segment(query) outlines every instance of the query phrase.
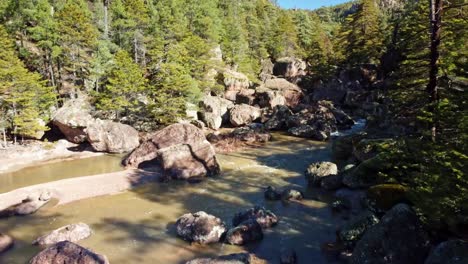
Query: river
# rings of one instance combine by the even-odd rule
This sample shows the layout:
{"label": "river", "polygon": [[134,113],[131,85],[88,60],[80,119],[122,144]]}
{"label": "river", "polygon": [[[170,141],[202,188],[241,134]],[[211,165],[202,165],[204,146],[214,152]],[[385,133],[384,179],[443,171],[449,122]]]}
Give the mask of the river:
{"label": "river", "polygon": [[[0,230],[16,238],[15,248],[0,256],[0,263],[11,264],[24,264],[41,249],[30,244],[35,238],[56,228],[73,223],[83,222],[91,226],[94,232],[91,237],[78,243],[108,257],[112,264],[121,263],[178,264],[195,257],[212,256],[248,251],[256,254],[272,263],[279,263],[280,249],[291,248],[296,250],[300,263],[329,263],[321,251],[321,244],[335,240],[335,230],[344,220],[333,214],[328,205],[331,200],[330,196],[318,189],[308,188],[303,174],[309,164],[316,161],[331,161],[330,143],[324,143],[286,136],[281,134],[274,134],[273,141],[262,147],[226,154],[218,154],[218,160],[222,168],[222,175],[194,184],[182,182],[156,183],[147,185],[116,195],[93,198],[59,206],[48,205],[34,215],[0,220]],[[263,240],[245,247],[232,246],[221,243],[207,246],[191,245],[176,236],[174,226],[176,219],[183,214],[202,210],[222,218],[229,226],[234,213],[255,205],[262,205],[276,213],[280,219],[279,225],[267,231]],[[2,191],[47,181],[119,170],[120,157],[104,156],[68,162],[53,163],[25,169],[9,174],[0,174],[0,180]],[[265,201],[263,197],[264,188],[269,185],[277,187],[295,187],[304,191],[306,199],[301,202],[279,202]]]}

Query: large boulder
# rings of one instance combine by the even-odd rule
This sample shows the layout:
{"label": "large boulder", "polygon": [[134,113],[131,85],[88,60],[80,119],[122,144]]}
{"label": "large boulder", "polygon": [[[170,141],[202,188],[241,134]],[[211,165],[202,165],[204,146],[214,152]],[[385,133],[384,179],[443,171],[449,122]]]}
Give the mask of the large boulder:
{"label": "large boulder", "polygon": [[220,169],[217,162],[214,149],[207,140],[202,130],[191,124],[179,123],[167,127],[154,133],[147,141],[143,143],[124,159],[123,164],[128,167],[137,167],[142,163],[148,161],[160,161],[168,176],[184,179],[188,177],[205,175],[209,176],[218,174]]}
{"label": "large boulder", "polygon": [[375,214],[369,211],[365,211],[352,218],[339,229],[338,234],[339,240],[349,247],[353,247],[355,244],[364,234],[369,228],[377,224],[378,224],[379,220]]}
{"label": "large boulder", "polygon": [[36,239],[32,244],[39,245],[50,245],[55,244],[59,242],[64,241],[76,242],[87,238],[91,236],[92,232],[91,228],[87,225],[83,223],[79,223],[77,224],[73,224],[62,227],[51,232]]}
{"label": "large boulder", "polygon": [[287,78],[293,78],[303,76],[307,73],[305,71],[307,67],[307,63],[299,59],[291,57],[285,57],[277,60],[274,65],[273,72],[274,76],[279,76]]}
{"label": "large boulder", "polygon": [[90,143],[94,150],[99,152],[118,153],[123,153],[131,151],[139,146],[139,136],[138,131],[131,127],[131,126],[106,120],[100,120],[98,119],[94,122],[90,123],[84,131],[86,134],[87,141]]}
{"label": "large boulder", "polygon": [[296,85],[283,78],[277,78],[273,79],[265,80],[264,87],[271,90],[280,92],[281,95],[285,98],[286,104],[289,107],[293,108],[299,105],[302,100],[304,96],[304,95],[301,89]]}
{"label": "large boulder", "polygon": [[212,215],[210,215],[202,211],[193,214],[189,213],[182,216],[177,220],[176,224],[177,234],[183,239],[190,242],[194,242],[202,244],[207,244],[219,242],[221,236],[225,233],[226,229],[225,224],[218,218]]}
{"label": "large boulder", "polygon": [[342,181],[343,179],[343,175],[341,174],[337,174],[339,175],[333,175],[322,177],[321,180],[320,185],[322,189],[329,191],[333,191],[339,189],[343,185]]}
{"label": "large boulder", "polygon": [[275,91],[261,86],[256,88],[256,96],[259,106],[264,108],[268,108],[272,109],[277,106],[286,105],[286,99],[283,95],[281,91]]}
{"label": "large boulder", "polygon": [[338,168],[336,164],[331,162],[318,162],[310,164],[305,173],[306,178],[308,181],[310,185],[316,186],[320,186],[322,179],[329,176],[336,175],[338,174]]}
{"label": "large boulder", "polygon": [[223,122],[229,121],[229,110],[234,106],[233,102],[220,97],[207,95],[203,99],[199,104],[201,112],[202,119],[209,128],[214,129],[219,129]]}
{"label": "large boulder", "polygon": [[407,204],[398,204],[385,214],[379,223],[373,226],[367,230],[361,240],[358,241],[354,250],[350,263],[355,264],[404,264],[423,263],[429,251],[429,237],[415,212]]}
{"label": "large boulder", "polygon": [[52,119],[53,124],[56,125],[65,136],[68,141],[75,143],[82,143],[86,141],[86,134],[84,130],[89,124],[94,122],[94,120],[90,113],[91,111],[91,106],[85,97],[74,99],[65,102],[63,106],[57,110]]}
{"label": "large boulder", "polygon": [[105,256],[95,253],[90,250],[68,241],[62,241],[42,251],[30,260],[29,264],[109,264],[109,262]]}
{"label": "large boulder", "polygon": [[378,172],[385,171],[391,169],[392,163],[388,162],[385,157],[381,155],[377,155],[376,157],[366,160],[354,168],[352,168],[349,172],[345,173],[344,172],[343,183],[350,188],[354,189],[361,188],[366,188],[383,182],[386,179],[381,179]]}
{"label": "large boulder", "polygon": [[49,202],[52,197],[51,191],[47,190],[39,190],[29,194],[20,204],[13,205],[6,209],[0,212],[0,218],[3,217],[29,215],[34,213]]}
{"label": "large boulder", "polygon": [[426,260],[424,264],[464,264],[468,263],[468,241],[458,240],[452,240],[446,241],[441,243],[434,249]]}
{"label": "large boulder", "polygon": [[237,105],[230,109],[230,121],[233,126],[237,127],[251,124],[252,122],[261,117],[262,111],[261,113],[261,109],[251,106],[244,104],[240,104],[242,105]]}
{"label": "large boulder", "polygon": [[258,222],[254,219],[250,219],[241,223],[235,227],[229,230],[226,235],[226,242],[233,245],[244,245],[250,242],[261,240],[263,239],[263,233],[262,228]]}
{"label": "large boulder", "polygon": [[265,128],[269,130],[282,130],[287,128],[287,121],[289,117],[293,115],[292,111],[286,106],[282,105],[277,105],[274,109],[272,117],[265,123]]}
{"label": "large boulder", "polygon": [[234,254],[223,256],[222,256],[215,258],[202,258],[196,259],[186,262],[186,264],[267,264],[268,262],[255,256],[255,255],[247,253],[237,253],[239,254]]}
{"label": "large boulder", "polygon": [[11,237],[5,234],[0,233],[0,254],[4,252],[5,252],[13,247],[14,243],[14,239]]}
{"label": "large boulder", "polygon": [[262,228],[268,228],[273,226],[277,224],[278,222],[278,217],[272,212],[264,208],[259,206],[255,206],[254,208],[251,208],[236,214],[233,219],[232,222],[234,226],[237,226],[243,222],[247,221],[251,219],[255,220],[260,224]]}

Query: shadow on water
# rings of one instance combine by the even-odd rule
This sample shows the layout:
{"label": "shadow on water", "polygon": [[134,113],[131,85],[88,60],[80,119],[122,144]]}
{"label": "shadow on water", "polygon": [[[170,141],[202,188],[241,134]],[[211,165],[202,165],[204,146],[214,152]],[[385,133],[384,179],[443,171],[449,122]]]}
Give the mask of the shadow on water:
{"label": "shadow on water", "polygon": [[[248,251],[256,254],[272,263],[279,263],[281,249],[295,249],[301,263],[329,263],[321,252],[321,244],[335,239],[335,227],[341,224],[342,220],[334,216],[325,202],[321,202],[323,194],[307,187],[303,172],[311,162],[330,159],[330,149],[328,144],[280,136],[275,136],[276,140],[261,148],[243,150],[236,153],[217,156],[222,168],[222,174],[195,184],[174,181],[168,182],[157,182],[141,185],[147,179],[156,179],[159,172],[149,171],[137,171],[132,177],[135,187],[132,191],[113,196],[98,197],[48,209],[26,218],[10,219],[6,222],[0,221],[0,230],[19,238],[21,242],[17,247],[0,258],[0,263],[18,264],[24,263],[41,249],[28,245],[38,236],[64,225],[77,222],[89,223],[94,232],[93,236],[78,243],[99,253],[107,255],[111,263],[182,263],[196,257],[208,257]],[[242,247],[219,243],[205,246],[188,243],[177,237],[174,228],[174,223],[183,213],[203,211],[221,218],[229,227],[235,213],[253,206],[261,205],[274,212],[281,220],[276,227],[266,230],[264,240]],[[270,185],[278,188],[293,187],[305,191],[305,200],[301,202],[276,202],[266,201],[263,196],[264,189]]]}

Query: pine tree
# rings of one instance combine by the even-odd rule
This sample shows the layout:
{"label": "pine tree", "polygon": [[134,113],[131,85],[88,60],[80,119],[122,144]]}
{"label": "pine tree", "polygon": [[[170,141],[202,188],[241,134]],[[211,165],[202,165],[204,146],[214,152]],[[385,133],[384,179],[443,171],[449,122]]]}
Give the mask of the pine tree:
{"label": "pine tree", "polygon": [[24,66],[15,53],[14,47],[4,27],[0,25],[0,45],[2,48],[0,51],[0,103],[4,112],[2,114],[4,121],[8,120],[9,124],[8,128],[14,135],[33,136],[38,132],[48,129],[39,123],[38,119],[48,120],[50,107],[55,103],[55,95],[50,87],[46,87],[39,74],[29,72]]}
{"label": "pine tree", "polygon": [[135,63],[127,52],[122,49],[115,54],[115,62],[108,76],[108,82],[105,87],[104,91],[103,91],[97,95],[97,107],[101,110],[114,112],[116,118],[118,121],[123,113],[125,115],[136,111],[136,107],[138,104],[137,97],[146,90],[147,85],[147,81],[144,77],[144,74],[139,65]]}

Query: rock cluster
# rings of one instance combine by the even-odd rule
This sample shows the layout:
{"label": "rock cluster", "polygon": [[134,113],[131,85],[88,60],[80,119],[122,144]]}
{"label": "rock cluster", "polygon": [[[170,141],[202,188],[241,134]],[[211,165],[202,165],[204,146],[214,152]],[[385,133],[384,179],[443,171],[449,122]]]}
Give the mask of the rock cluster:
{"label": "rock cluster", "polygon": [[182,216],[177,220],[176,225],[177,234],[183,239],[190,242],[194,242],[204,244],[216,243],[220,241],[221,236],[225,233],[226,229],[225,224],[219,219],[202,211],[193,214],[189,213]]}

